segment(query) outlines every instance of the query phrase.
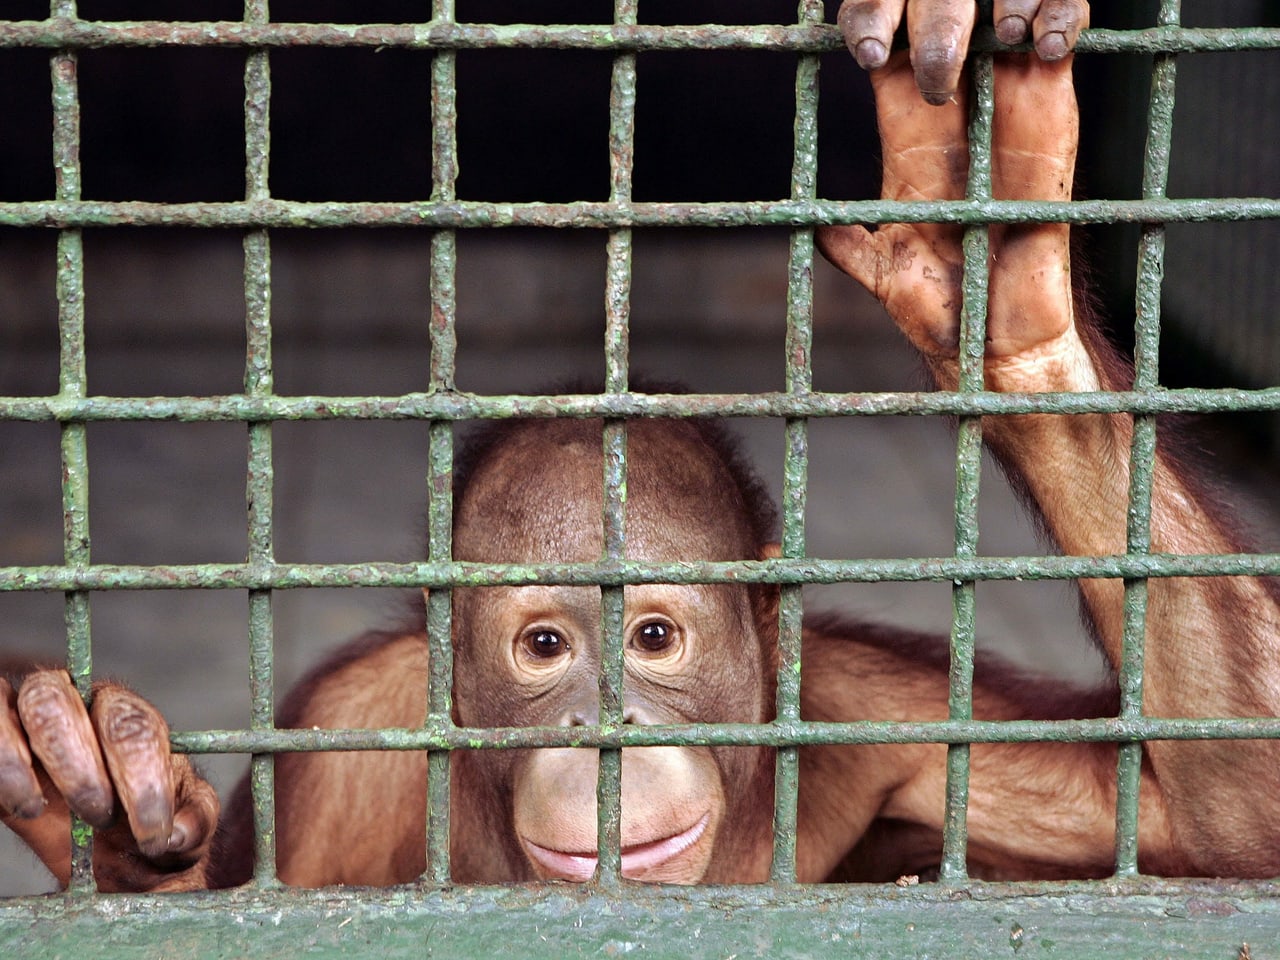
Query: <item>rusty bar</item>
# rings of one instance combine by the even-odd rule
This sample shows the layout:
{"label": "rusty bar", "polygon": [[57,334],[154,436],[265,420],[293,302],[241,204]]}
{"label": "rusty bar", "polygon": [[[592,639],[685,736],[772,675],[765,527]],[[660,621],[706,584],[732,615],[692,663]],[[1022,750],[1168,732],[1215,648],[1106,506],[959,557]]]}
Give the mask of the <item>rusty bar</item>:
{"label": "rusty bar", "polygon": [[[674,25],[570,24],[548,25],[457,23],[450,20],[402,24],[282,23],[255,25],[232,21],[177,22],[163,21],[100,22],[55,17],[45,21],[0,21],[0,47],[92,48],[112,46],[154,47],[167,46],[292,47],[296,46],[443,49],[547,48],[626,51],[743,49],[814,54],[843,50],[843,40],[835,24],[795,25]],[[1193,53],[1280,49],[1280,27],[1215,28],[1160,26],[1139,30],[1090,29],[1081,35],[1076,49],[1081,53]],[[970,51],[987,53],[1011,49],[996,40],[992,27],[975,29]]]}
{"label": "rusty bar", "polygon": [[[456,234],[446,228],[432,234],[430,256],[430,392],[434,395],[451,393],[455,386],[456,358]],[[458,167],[456,134],[457,114],[456,56],[452,51],[440,50],[433,56],[431,84],[432,166],[433,202],[448,203],[455,201]],[[453,502],[452,498],[453,432],[451,421],[433,418],[428,427],[429,472],[428,481],[428,559],[445,563],[452,559]],[[452,639],[452,590],[446,585],[427,591],[426,618],[428,645],[428,725],[452,725],[453,654]],[[450,882],[451,767],[449,753],[437,750],[428,752],[426,848],[427,871],[424,880],[442,887]],[[453,0],[433,0],[432,15],[436,21],[452,21],[455,13]]]}
{"label": "rusty bar", "polygon": [[[56,288],[59,340],[59,396],[81,400],[87,392],[86,380],[83,240],[79,228],[66,228],[58,234]],[[77,53],[65,48],[54,53],[50,59],[53,115],[53,156],[57,200],[78,201],[81,195],[80,120]],[[74,568],[88,568],[90,561],[87,428],[83,422],[67,421],[60,426],[60,452],[62,468],[63,548],[65,565]],[[77,691],[88,702],[91,696],[92,660],[90,598],[87,591],[71,590],[65,592],[66,665]],[[73,815],[71,830],[71,874],[69,889],[73,894],[92,892],[93,829]],[[51,15],[74,19],[77,15],[75,0],[52,0]]]}
{"label": "rusty bar", "polygon": [[[254,397],[270,396],[275,388],[272,354],[270,237],[265,228],[247,230],[243,240],[246,343],[244,394]],[[249,50],[244,69],[245,197],[250,202],[269,199],[270,113],[270,71],[268,50]],[[246,497],[248,532],[248,558],[250,565],[274,563],[273,513],[274,481],[272,421],[249,422]],[[251,729],[270,731],[274,725],[274,623],[271,587],[249,590],[248,633],[250,659]],[[255,865],[254,884],[262,888],[276,885],[274,756],[261,752],[250,757],[250,779],[253,803]],[[244,0],[244,19],[251,24],[269,22],[268,0]]]}
{"label": "rusty bar", "polygon": [[[1144,224],[1139,246],[1135,328],[1135,391],[1158,391],[1158,373],[1162,283],[1164,271],[1165,227],[1161,224]],[[1148,111],[1148,126],[1143,169],[1142,195],[1144,200],[1164,198],[1167,187],[1172,138],[1176,69],[1176,55],[1159,53],[1154,60]],[[1143,556],[1151,552],[1151,502],[1157,442],[1155,416],[1140,413],[1134,417],[1130,456],[1130,480],[1126,530],[1127,554]],[[1124,580],[1124,618],[1119,686],[1121,695],[1120,716],[1129,720],[1143,716],[1143,672],[1149,590],[1145,577]],[[1144,749],[1141,743],[1120,745],[1117,766],[1116,876],[1131,877],[1138,873],[1139,792]],[[1158,16],[1160,25],[1176,26],[1180,16],[1180,0],[1162,0]]]}
{"label": "rusty bar", "polygon": [[[606,239],[605,346],[605,394],[626,393],[629,379],[629,329],[632,265],[632,239],[629,227],[610,230]],[[609,141],[610,163],[610,202],[622,204],[630,202],[633,177],[636,89],[636,54],[624,52],[614,58],[611,77]],[[601,587],[601,637],[600,724],[616,727],[624,722],[625,652],[625,586]],[[606,888],[615,888],[621,881],[621,778],[623,757],[618,749],[599,750],[596,883]],[[605,560],[620,561],[626,556],[627,434],[625,419],[609,418],[604,421],[603,526]],[[614,0],[614,23],[635,24],[637,17],[637,0]]]}
{"label": "rusty bar", "polygon": [[[812,390],[813,290],[814,228],[803,227],[791,232],[789,253],[785,361],[787,394],[803,396]],[[805,200],[816,197],[817,155],[818,57],[802,54],[796,67],[791,199]],[[808,444],[807,419],[796,417],[786,419],[782,510],[783,516],[782,555],[787,558],[803,558],[807,551],[805,524],[807,500]],[[788,585],[780,587],[776,720],[786,722],[799,720],[803,624],[803,585]],[[790,883],[796,880],[796,845],[800,755],[794,747],[782,747],[776,754],[773,841],[771,883]],[[796,17],[801,25],[820,23],[824,15],[821,2],[799,0]]]}
{"label": "rusty bar", "polygon": [[669,563],[634,561],[582,563],[499,564],[372,561],[346,564],[274,564],[124,565],[0,567],[0,591],[83,590],[281,589],[385,587],[412,588],[472,587],[529,584],[611,586],[650,583],[757,583],[800,584],[906,582],[944,582],[956,580],[1053,580],[1093,578],[1248,576],[1280,576],[1280,553],[1229,554],[1079,556],[935,557],[839,560],[811,558],[762,561],[696,561]]}
{"label": "rusty bar", "polygon": [[[965,393],[983,391],[987,308],[989,245],[987,227],[978,225],[965,229],[963,297],[960,316],[959,390]],[[955,555],[960,558],[976,557],[979,532],[978,501],[981,468],[982,426],[981,417],[962,417],[958,423],[955,508]],[[976,624],[976,583],[970,580],[955,581],[952,592],[953,615],[950,646],[949,718],[961,721],[972,719],[973,665]],[[966,198],[987,200],[992,194],[991,135],[994,95],[991,54],[980,55],[971,61],[972,102],[968,137],[969,165]],[[948,883],[966,880],[967,817],[970,765],[969,744],[949,745],[947,757],[946,805],[940,878]]]}
{"label": "rusty bar", "polygon": [[1126,743],[1150,740],[1197,741],[1280,739],[1280,718],[1141,718],[1130,720],[1115,717],[1078,720],[860,721],[800,721],[765,724],[735,723],[507,728],[409,728],[277,730],[270,731],[232,730],[181,731],[170,734],[173,745],[182,752],[215,753],[381,750],[523,749],[553,747],[617,749],[682,744],[779,747],[832,744],[971,743]]}
{"label": "rusty bar", "polygon": [[1112,223],[1229,222],[1280,218],[1280,198],[1225,197],[1204,199],[1041,201],[1031,200],[919,201],[753,200],[733,202],[646,202],[499,203],[484,201],[433,203],[429,201],[369,202],[264,200],[256,202],[202,202],[169,204],[141,201],[42,201],[0,202],[0,226],[56,228],[112,226],[183,226],[199,228],[385,228],[389,227],[483,229],[522,227],[585,229],[660,226],[722,228],[744,226],[806,227],[830,224],[929,223],[977,224],[1035,222]]}
{"label": "rusty bar", "polygon": [[1280,410],[1280,386],[1257,389],[1223,388],[1164,389],[1158,392],[1126,391],[1047,393],[970,394],[956,391],[849,393],[670,394],[536,395],[490,396],[454,392],[414,393],[395,396],[288,396],[250,397],[243,395],[191,397],[0,397],[0,418],[16,421],[176,421],[181,422],[279,420],[451,420],[566,417],[597,418],[928,416],[972,416],[993,414],[1176,413],[1260,412]]}

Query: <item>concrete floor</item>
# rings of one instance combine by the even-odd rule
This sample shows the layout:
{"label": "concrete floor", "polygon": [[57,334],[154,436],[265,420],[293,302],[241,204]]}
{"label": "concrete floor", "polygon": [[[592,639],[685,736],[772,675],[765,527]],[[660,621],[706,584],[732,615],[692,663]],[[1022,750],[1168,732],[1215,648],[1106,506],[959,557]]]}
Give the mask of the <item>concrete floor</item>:
{"label": "concrete floor", "polygon": [[[243,357],[239,239],[193,232],[87,236],[88,377],[92,394],[140,396],[239,392]],[[276,389],[280,394],[394,394],[425,388],[426,237],[401,232],[295,236],[282,232],[273,240]],[[786,246],[784,233],[647,234],[636,238],[632,368],[713,392],[781,389]],[[604,260],[599,234],[464,236],[460,242],[458,386],[481,393],[530,391],[559,378],[600,373]],[[244,559],[245,429],[240,424],[104,423],[89,427],[93,559],[105,563],[193,563]],[[301,562],[408,560],[421,555],[426,457],[421,423],[282,423],[276,426],[276,557]],[[951,552],[954,445],[948,425],[921,417],[812,422],[808,546],[819,557],[933,556]],[[234,728],[248,723],[246,605],[242,592],[95,593],[92,604],[95,670],[127,680],[161,707],[176,730]],[[815,380],[824,391],[902,389],[920,384],[916,361],[874,303],[824,264],[816,274]],[[54,424],[0,423],[0,566],[58,563],[61,557],[58,432]],[[36,236],[0,248],[0,395],[44,395],[56,392],[52,237]],[[1095,676],[1099,659],[1082,637],[1070,588],[1059,584],[999,583],[980,587],[978,623],[982,639],[1027,664],[1064,676]],[[404,601],[395,590],[280,591],[275,599],[278,693],[324,652],[365,629],[394,622]],[[946,633],[950,609],[946,584],[812,587],[806,603]],[[51,594],[0,593],[4,650],[57,656],[62,640],[62,597]],[[1002,556],[1044,552],[995,469],[986,469],[980,513],[983,553]],[[1227,444],[1221,454],[1238,483],[1229,494],[1272,550],[1280,540],[1280,508],[1265,490],[1266,471]],[[748,451],[776,496],[781,487],[782,425],[776,421],[740,424]],[[30,855],[7,836],[0,838],[0,896],[48,889]],[[224,794],[244,767],[244,758],[213,759],[203,764]]]}

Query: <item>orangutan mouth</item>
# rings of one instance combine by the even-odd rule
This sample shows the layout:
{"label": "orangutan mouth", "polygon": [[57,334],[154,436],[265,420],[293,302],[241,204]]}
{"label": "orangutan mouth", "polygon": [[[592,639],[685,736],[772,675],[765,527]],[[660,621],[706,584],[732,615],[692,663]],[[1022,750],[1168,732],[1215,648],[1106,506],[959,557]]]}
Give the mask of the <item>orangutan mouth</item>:
{"label": "orangutan mouth", "polygon": [[[622,847],[621,852],[622,875],[627,878],[633,878],[676,857],[695,844],[704,833],[711,817],[708,812],[690,827],[677,834],[656,840]],[[531,857],[547,872],[557,877],[575,882],[589,881],[594,874],[598,859],[596,852],[568,852],[546,848],[522,836],[523,844]]]}

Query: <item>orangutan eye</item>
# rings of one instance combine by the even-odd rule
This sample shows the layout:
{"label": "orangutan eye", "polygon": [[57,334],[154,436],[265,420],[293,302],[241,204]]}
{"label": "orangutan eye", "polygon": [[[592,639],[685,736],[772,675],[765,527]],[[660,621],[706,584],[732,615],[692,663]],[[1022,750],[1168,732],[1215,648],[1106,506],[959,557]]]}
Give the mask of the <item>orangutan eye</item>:
{"label": "orangutan eye", "polygon": [[548,630],[540,630],[527,635],[524,640],[525,648],[531,656],[541,659],[547,659],[557,657],[567,652],[569,648],[567,642],[558,633]]}
{"label": "orangutan eye", "polygon": [[672,645],[676,636],[675,630],[667,624],[655,621],[644,624],[636,633],[634,639],[635,645],[646,652],[653,653],[662,652]]}

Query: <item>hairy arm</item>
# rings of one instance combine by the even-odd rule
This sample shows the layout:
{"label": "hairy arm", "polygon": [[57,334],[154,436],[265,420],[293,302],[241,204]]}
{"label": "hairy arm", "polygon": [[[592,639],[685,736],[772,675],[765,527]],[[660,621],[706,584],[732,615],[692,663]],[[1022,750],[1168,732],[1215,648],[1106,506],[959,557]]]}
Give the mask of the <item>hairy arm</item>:
{"label": "hairy arm", "polygon": [[[1280,606],[1273,582],[1238,578],[1153,578],[1149,584],[1144,709],[1149,716],[1273,716],[1280,708]],[[990,291],[984,371],[987,389],[1004,392],[1079,391],[1127,388],[1127,374],[1073,299],[1067,225],[991,226]],[[1177,850],[1178,869],[1207,874],[1272,875],[1280,870],[1280,853],[1271,842],[1275,812],[1266,800],[1280,787],[1276,744],[1262,741],[1149,742],[1147,792],[1169,815],[1144,848]],[[986,417],[983,436],[1039,511],[1059,548],[1068,555],[1124,554],[1133,422],[1129,415],[1029,415]],[[871,233],[859,227],[828,228],[819,238],[828,257],[879,297],[894,320],[925,358],[940,388],[954,388],[960,294],[960,229],[945,225],[889,225]],[[997,58],[993,169],[994,195],[1011,199],[1069,200],[1075,155],[1077,121],[1069,57],[1051,62],[1025,55]],[[962,198],[967,165],[963,95],[936,109],[921,102],[909,64],[899,55],[873,75],[884,150],[884,195],[893,199]],[[1151,534],[1153,553],[1233,553],[1240,545],[1210,511],[1187,472],[1163,451],[1156,455]],[[1110,663],[1119,667],[1124,589],[1117,580],[1089,580],[1079,583],[1093,627]],[[1045,763],[1059,763],[1045,747]]]}

